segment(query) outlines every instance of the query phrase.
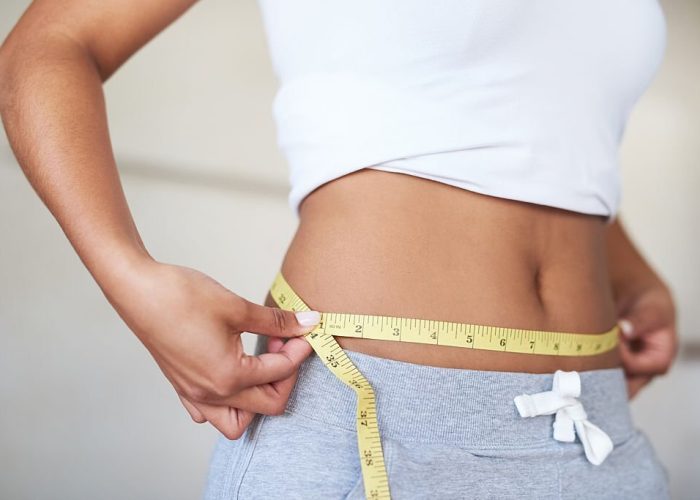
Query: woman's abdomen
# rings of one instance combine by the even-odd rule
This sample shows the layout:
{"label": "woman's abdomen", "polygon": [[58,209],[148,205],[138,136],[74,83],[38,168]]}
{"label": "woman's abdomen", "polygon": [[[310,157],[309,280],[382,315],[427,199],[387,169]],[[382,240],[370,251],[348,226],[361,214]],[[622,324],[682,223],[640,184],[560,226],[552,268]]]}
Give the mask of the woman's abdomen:
{"label": "woman's abdomen", "polygon": [[[397,316],[517,328],[587,333],[605,333],[616,321],[604,249],[604,217],[582,214],[550,207],[484,195],[411,175],[364,169],[326,183],[307,196],[300,206],[300,224],[281,266],[285,278],[310,307],[320,311]],[[504,371],[549,372],[556,369],[581,370],[620,366],[617,350],[596,356],[572,357],[519,354],[366,339],[336,337],[342,348],[387,358],[435,366]],[[269,295],[266,303],[273,306]]]}

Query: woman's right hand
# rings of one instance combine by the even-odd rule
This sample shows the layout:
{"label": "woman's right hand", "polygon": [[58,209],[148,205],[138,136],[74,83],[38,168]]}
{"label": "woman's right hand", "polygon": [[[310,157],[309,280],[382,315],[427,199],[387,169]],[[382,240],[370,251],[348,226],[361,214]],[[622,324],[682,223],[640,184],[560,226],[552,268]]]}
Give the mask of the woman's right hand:
{"label": "woman's right hand", "polygon": [[293,338],[283,345],[274,341],[272,352],[250,357],[243,351],[240,334],[244,330],[279,337],[293,337],[313,328],[300,326],[293,313],[257,305],[239,297],[209,277],[192,269],[159,263],[150,258],[139,235],[124,194],[110,140],[103,85],[132,55],[197,2],[193,0],[151,0],[146,9],[134,9],[135,2],[104,0],[86,5],[86,1],[33,1],[0,47],[0,117],[18,162],[32,186],[61,227],[82,260],[121,317],[147,347],[195,420],[210,422],[229,438],[239,437],[255,413],[281,413],[294,382],[298,365],[312,350],[304,338]]}
{"label": "woman's right hand", "polygon": [[[313,330],[320,318],[316,311],[298,313],[256,304],[235,294],[207,275],[190,268],[157,262],[149,258],[131,266],[119,282],[119,290],[103,290],[121,317],[149,351],[178,394],[182,402],[194,421],[201,423],[208,421],[230,440],[240,438],[256,413],[275,415],[283,413],[301,363],[313,350],[305,338],[293,338]],[[244,331],[280,338],[270,343],[269,352],[256,356],[244,353],[241,336]]]}

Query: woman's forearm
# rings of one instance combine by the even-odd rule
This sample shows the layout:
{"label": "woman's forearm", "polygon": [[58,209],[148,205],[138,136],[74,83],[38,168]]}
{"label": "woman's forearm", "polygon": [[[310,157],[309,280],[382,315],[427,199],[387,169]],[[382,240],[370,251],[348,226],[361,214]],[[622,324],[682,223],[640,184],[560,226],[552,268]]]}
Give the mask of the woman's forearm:
{"label": "woman's forearm", "polygon": [[620,345],[620,352],[627,383],[629,397],[632,398],[656,376],[667,373],[675,358],[678,348],[678,338],[676,328],[676,311],[672,292],[670,288],[643,257],[631,242],[619,219],[606,228],[606,243],[610,278],[623,339]]}
{"label": "woman's forearm", "polygon": [[58,222],[85,265],[104,290],[130,264],[148,257],[127,205],[111,148],[101,76],[89,53],[69,38],[56,33],[42,35],[32,40],[13,44],[6,42],[0,51],[0,113],[10,144],[21,167],[33,188]]}
{"label": "woman's forearm", "polygon": [[633,244],[626,232],[619,217],[607,227],[605,237],[610,279],[613,290],[614,296],[619,299],[629,296],[633,296],[644,290],[657,286],[665,286],[664,282]]}
{"label": "woman's forearm", "polygon": [[[238,439],[257,413],[282,414],[292,389],[299,366],[312,352],[309,342],[299,337],[314,328],[293,312],[259,305],[242,298],[205,274],[187,267],[153,261],[144,247],[133,220],[124,195],[110,143],[102,85],[132,54],[186,11],[197,0],[102,0],[93,3],[82,0],[34,0],[0,48],[0,113],[13,150],[33,188],[47,206],[121,318],[147,348],[195,421],[210,422],[229,439]],[[243,350],[242,332],[289,338],[263,357],[251,357]]]}

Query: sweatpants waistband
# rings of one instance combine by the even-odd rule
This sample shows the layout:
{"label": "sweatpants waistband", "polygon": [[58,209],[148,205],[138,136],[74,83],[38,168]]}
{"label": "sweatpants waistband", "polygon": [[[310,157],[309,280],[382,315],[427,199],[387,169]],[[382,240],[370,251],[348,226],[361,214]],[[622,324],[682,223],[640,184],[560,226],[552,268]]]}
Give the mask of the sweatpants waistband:
{"label": "sweatpants waistband", "polygon": [[[411,442],[451,444],[476,449],[511,449],[558,446],[552,438],[553,414],[522,419],[513,401],[516,396],[551,390],[554,373],[539,374],[487,371],[437,367],[387,359],[345,349],[348,356],[373,387],[376,398],[379,429],[381,437]],[[356,393],[333,375],[318,356],[312,353],[300,366],[297,382],[287,402],[287,411],[324,424],[356,432]],[[580,371],[581,394],[578,399],[583,405],[590,421],[605,431],[616,445],[635,433],[627,397],[624,373],[621,368]]]}

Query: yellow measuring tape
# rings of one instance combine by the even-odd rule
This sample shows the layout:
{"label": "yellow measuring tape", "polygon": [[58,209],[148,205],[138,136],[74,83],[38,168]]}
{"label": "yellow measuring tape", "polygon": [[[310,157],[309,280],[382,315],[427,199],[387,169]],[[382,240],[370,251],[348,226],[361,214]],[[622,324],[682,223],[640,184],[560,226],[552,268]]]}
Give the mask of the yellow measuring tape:
{"label": "yellow measuring tape", "polygon": [[[422,319],[345,313],[321,313],[321,320],[315,329],[303,335],[327,367],[336,377],[355,391],[357,395],[357,418],[356,423],[359,455],[366,498],[373,500],[391,499],[377,419],[375,394],[372,387],[336,341],[334,336],[353,337],[460,347],[518,353],[570,356],[584,356],[600,354],[612,350],[619,342],[618,325],[601,334],[585,334],[508,328]],[[280,271],[276,276],[270,288],[270,294],[280,308],[293,311],[306,311],[310,309],[288,284]]]}

